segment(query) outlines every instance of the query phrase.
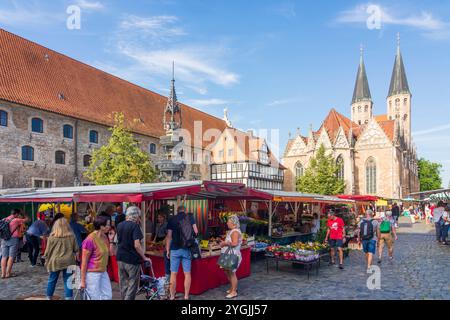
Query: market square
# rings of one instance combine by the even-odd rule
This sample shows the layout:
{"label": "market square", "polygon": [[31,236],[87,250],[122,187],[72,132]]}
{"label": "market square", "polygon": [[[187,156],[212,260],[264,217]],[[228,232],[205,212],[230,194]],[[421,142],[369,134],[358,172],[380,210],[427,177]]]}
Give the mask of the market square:
{"label": "market square", "polygon": [[[448,153],[447,92],[437,86],[449,80],[444,58],[442,67],[422,46],[437,46],[436,55],[446,51],[447,24],[437,16],[418,16],[418,21],[400,17],[415,14],[414,8],[402,3],[404,14],[388,4],[332,4],[322,13],[315,5],[289,1],[269,1],[271,5],[227,3],[217,0],[201,7],[210,15],[199,16],[196,2],[145,1],[141,4],[108,3],[102,0],[41,1],[17,6],[13,1],[0,5],[0,213],[1,263],[0,300],[450,300],[450,266],[448,238],[450,223],[450,183]],[[256,27],[243,34],[249,10],[256,14],[251,18]],[[238,29],[231,29],[226,17],[236,19]],[[312,12],[307,22],[298,17],[306,12]],[[437,4],[429,4],[429,10],[438,10]],[[433,87],[427,79],[438,79]],[[214,309],[200,309],[212,315]]]}

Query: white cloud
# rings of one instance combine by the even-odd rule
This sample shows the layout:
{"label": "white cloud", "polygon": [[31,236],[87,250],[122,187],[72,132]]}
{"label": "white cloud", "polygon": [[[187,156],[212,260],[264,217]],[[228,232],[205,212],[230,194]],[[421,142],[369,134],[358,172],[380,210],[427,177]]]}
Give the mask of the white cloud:
{"label": "white cloud", "polygon": [[284,105],[297,102],[301,100],[297,98],[289,98],[287,99],[281,99],[272,101],[268,103],[267,102],[267,106],[277,106]]}
{"label": "white cloud", "polygon": [[186,35],[185,31],[181,28],[173,25],[178,22],[178,18],[174,16],[164,16],[142,17],[137,16],[133,15],[127,15],[126,18],[121,21],[120,26],[123,30],[129,30],[144,32],[148,36],[160,40],[165,39],[168,37],[174,37],[179,36]]}
{"label": "white cloud", "polygon": [[91,10],[95,11],[104,9],[105,8],[103,4],[101,2],[97,1],[79,0],[77,0],[76,3],[81,9]]}
{"label": "white cloud", "polygon": [[136,69],[153,76],[162,76],[166,78],[170,77],[172,70],[172,62],[175,61],[175,77],[183,86],[203,95],[207,93],[207,83],[212,83],[222,86],[229,86],[239,82],[239,76],[235,73],[227,70],[223,63],[226,59],[227,49],[217,43],[199,44],[188,43],[188,33],[178,25],[178,18],[174,16],[165,16],[141,17],[133,15],[127,15],[121,21],[113,42],[119,54],[127,57],[136,65]]}
{"label": "white cloud", "polygon": [[368,6],[375,6],[379,9],[381,24],[381,28],[384,25],[392,25],[409,27],[418,29],[422,31],[424,36],[436,39],[442,39],[450,37],[450,23],[442,20],[434,16],[432,13],[425,11],[419,13],[407,14],[402,15],[397,12],[405,12],[405,10],[397,10],[372,3],[367,3],[365,4],[357,5],[356,7],[340,12],[335,22],[342,23],[364,24],[364,27],[371,16],[372,16],[373,12],[367,12]]}
{"label": "white cloud", "polygon": [[428,129],[413,132],[413,136],[415,137],[420,136],[427,135],[431,133],[434,133],[444,131],[448,131],[450,128],[450,124],[445,124],[447,125],[443,125]]}
{"label": "white cloud", "polygon": [[0,8],[0,24],[8,26],[17,26],[19,27],[40,25],[38,26],[53,24],[51,23],[61,22],[65,21],[65,12],[57,13],[44,12],[36,6],[32,4],[27,5],[19,4],[15,1],[11,1],[12,6],[8,8]]}
{"label": "white cloud", "polygon": [[213,106],[224,105],[229,104],[229,101],[224,100],[215,98],[210,98],[212,99],[194,99],[188,100],[188,104],[194,107],[204,107]]}

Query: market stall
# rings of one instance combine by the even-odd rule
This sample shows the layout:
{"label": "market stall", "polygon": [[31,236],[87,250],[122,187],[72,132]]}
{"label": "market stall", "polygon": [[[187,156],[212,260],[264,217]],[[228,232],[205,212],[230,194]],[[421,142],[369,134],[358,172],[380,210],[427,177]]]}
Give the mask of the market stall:
{"label": "market stall", "polygon": [[[17,194],[11,194],[0,196],[0,202],[9,203],[29,202],[36,203],[87,203],[91,211],[95,213],[106,203],[132,203],[140,207],[142,214],[142,229],[146,230],[146,222],[154,220],[156,208],[162,203],[170,203],[174,209],[180,204],[184,204],[191,209],[195,209],[194,216],[204,237],[207,233],[207,225],[203,222],[208,220],[209,211],[207,207],[213,208],[213,202],[220,200],[238,201],[257,200],[269,200],[271,196],[263,192],[247,188],[242,184],[238,184],[203,181],[188,181],[184,182],[141,184],[129,184],[105,186],[98,186],[63,188],[41,189],[24,192]],[[216,265],[221,251],[212,244],[205,247],[201,259],[194,260],[192,266],[192,288],[191,293],[198,294],[227,282],[223,271]],[[152,249],[145,252],[152,258],[156,277],[164,276],[164,264],[162,254],[162,246],[158,250]],[[250,276],[250,247],[244,244],[242,248],[242,263],[236,275],[240,278]],[[115,257],[111,257],[109,270],[111,279],[118,281],[117,263]],[[180,271],[177,290],[182,292],[184,275]],[[144,236],[144,245],[154,245],[147,241]]]}

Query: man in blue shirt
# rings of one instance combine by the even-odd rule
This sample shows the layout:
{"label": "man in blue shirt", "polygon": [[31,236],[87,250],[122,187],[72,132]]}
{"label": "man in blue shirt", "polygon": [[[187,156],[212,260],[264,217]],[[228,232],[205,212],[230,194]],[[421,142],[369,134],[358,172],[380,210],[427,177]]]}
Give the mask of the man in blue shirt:
{"label": "man in blue shirt", "polygon": [[28,250],[28,256],[32,267],[36,265],[39,254],[40,246],[40,241],[41,237],[48,235],[49,231],[49,228],[46,222],[42,220],[42,216],[38,215],[38,219],[29,227],[26,233],[26,238]]}
{"label": "man in blue shirt", "polygon": [[73,213],[71,217],[70,225],[74,234],[79,248],[81,248],[83,240],[84,240],[88,233],[85,227],[79,223],[78,224],[79,218],[78,213]]}

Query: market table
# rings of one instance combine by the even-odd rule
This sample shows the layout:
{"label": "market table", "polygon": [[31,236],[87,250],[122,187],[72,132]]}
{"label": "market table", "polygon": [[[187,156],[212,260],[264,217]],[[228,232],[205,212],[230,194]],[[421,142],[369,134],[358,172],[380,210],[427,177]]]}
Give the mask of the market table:
{"label": "market table", "polygon": [[[220,269],[217,263],[220,255],[213,255],[211,256],[205,256],[200,259],[193,260],[191,268],[192,282],[190,292],[191,294],[198,295],[210,289],[216,288],[222,285],[229,283],[224,271]],[[242,259],[241,264],[236,274],[238,279],[244,278],[250,276],[251,272],[250,259],[250,247],[241,249]],[[164,260],[163,255],[153,252],[147,252],[146,255],[151,258],[154,271],[156,277],[161,277],[165,275]],[[177,275],[177,292],[184,293],[184,275],[180,264],[180,269]],[[150,270],[146,270],[147,273]]]}
{"label": "market table", "polygon": [[292,263],[293,265],[297,264],[306,267],[308,279],[309,279],[310,273],[311,270],[314,265],[316,269],[316,275],[318,275],[320,263],[320,259],[321,258],[310,261],[302,261],[289,259],[289,260],[269,255],[265,255],[266,260],[267,274],[269,271],[269,260],[271,259],[275,261],[276,263],[276,268],[277,272],[279,270],[278,265],[279,265],[279,261]]}

